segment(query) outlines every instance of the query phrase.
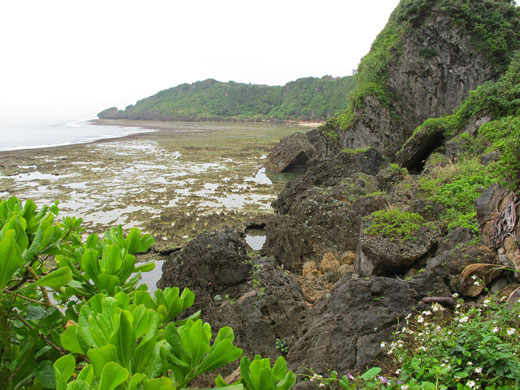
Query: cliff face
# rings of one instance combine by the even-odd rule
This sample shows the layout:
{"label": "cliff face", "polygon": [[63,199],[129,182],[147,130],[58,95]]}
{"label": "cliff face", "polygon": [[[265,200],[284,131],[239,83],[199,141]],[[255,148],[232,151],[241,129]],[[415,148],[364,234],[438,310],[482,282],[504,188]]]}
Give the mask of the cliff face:
{"label": "cliff face", "polygon": [[[447,2],[443,0],[411,2],[404,0],[393,13],[387,25],[377,38],[368,54],[362,60],[356,80],[356,88],[351,92],[349,108],[341,115],[329,121],[321,130],[326,147],[318,148],[318,156],[323,158],[345,148],[375,147],[386,156],[392,157],[417,126],[429,118],[449,114],[466,99],[470,91],[485,82],[497,80],[509,58],[505,53],[518,49],[517,39],[510,39],[511,31],[493,30],[494,25],[501,26],[496,21],[490,22],[498,14],[505,25],[518,25],[518,12],[504,2],[486,1],[479,5],[464,6],[460,1]],[[500,52],[495,48],[502,45]]]}
{"label": "cliff face", "polygon": [[393,105],[394,113],[390,110],[373,95],[367,95],[354,111],[355,120],[352,126],[344,131],[339,131],[341,148],[360,148],[370,146],[377,148],[385,155],[392,156],[400,147],[418,125],[428,118],[440,116],[449,113],[464,101],[470,91],[494,76],[493,68],[486,57],[472,46],[470,36],[459,30],[453,28],[449,17],[439,12],[433,12],[426,22],[419,28],[411,31],[403,37],[402,48],[388,68],[388,90],[397,99]]}

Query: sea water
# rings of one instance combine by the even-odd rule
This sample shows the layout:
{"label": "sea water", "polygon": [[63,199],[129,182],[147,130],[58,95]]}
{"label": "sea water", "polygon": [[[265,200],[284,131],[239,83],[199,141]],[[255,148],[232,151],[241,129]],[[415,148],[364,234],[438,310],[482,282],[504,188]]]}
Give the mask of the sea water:
{"label": "sea water", "polygon": [[42,148],[75,144],[87,143],[102,139],[116,138],[138,133],[151,132],[155,130],[144,129],[136,127],[127,127],[95,125],[88,120],[74,120],[70,121],[56,120],[36,120],[0,120],[0,151],[8,151],[25,149]]}

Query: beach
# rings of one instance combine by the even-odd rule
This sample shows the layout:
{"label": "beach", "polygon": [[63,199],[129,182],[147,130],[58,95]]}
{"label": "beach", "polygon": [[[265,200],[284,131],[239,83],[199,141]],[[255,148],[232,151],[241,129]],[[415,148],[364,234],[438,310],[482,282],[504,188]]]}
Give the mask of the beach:
{"label": "beach", "polygon": [[38,205],[58,203],[61,216],[81,216],[87,232],[101,233],[110,226],[121,225],[127,230],[135,226],[156,236],[155,250],[166,252],[179,248],[202,232],[232,226],[243,229],[251,222],[270,212],[270,204],[288,178],[283,176],[268,176],[262,167],[264,158],[279,139],[286,135],[306,129],[297,125],[217,122],[187,122],[107,121],[95,120],[94,124],[121,126],[133,126],[157,131],[76,145],[12,151],[0,153],[0,199],[15,196],[22,200],[33,199]]}

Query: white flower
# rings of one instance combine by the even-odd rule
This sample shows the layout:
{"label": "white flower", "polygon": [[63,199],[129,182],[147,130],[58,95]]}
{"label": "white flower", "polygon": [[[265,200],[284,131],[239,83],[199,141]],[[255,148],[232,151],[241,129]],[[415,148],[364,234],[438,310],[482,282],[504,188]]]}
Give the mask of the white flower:
{"label": "white flower", "polygon": [[453,294],[452,295],[453,298],[458,298],[459,296],[459,294],[457,293],[455,293]]}
{"label": "white flower", "polygon": [[422,316],[418,316],[417,321],[418,323],[422,323],[424,322],[424,318]]}
{"label": "white flower", "polygon": [[499,330],[499,328],[498,327],[494,327],[493,329],[492,327],[492,331],[493,333],[497,333]]}
{"label": "white flower", "polygon": [[381,342],[380,345],[381,348],[385,348],[385,344],[386,346],[385,342]]}
{"label": "white flower", "polygon": [[480,284],[480,282],[479,281],[475,281],[473,284],[476,286],[479,286]]}
{"label": "white flower", "polygon": [[325,386],[325,384],[324,383],[320,383],[319,386],[320,388],[324,388]]}
{"label": "white flower", "polygon": [[508,328],[507,330],[507,334],[510,336],[514,334],[516,331],[516,329],[514,328]]}
{"label": "white flower", "polygon": [[431,315],[432,313],[432,312],[428,310],[429,311],[423,311],[422,314],[428,316],[426,315]]}
{"label": "white flower", "polygon": [[459,321],[460,323],[464,323],[469,321],[469,317],[467,316],[465,316],[459,319]]}
{"label": "white flower", "polygon": [[401,390],[408,390],[409,388],[409,386],[405,384],[402,384],[401,386]]}
{"label": "white flower", "polygon": [[474,388],[476,385],[477,384],[473,381],[471,380],[467,382],[466,385],[467,386],[471,388]]}
{"label": "white flower", "polygon": [[480,367],[476,367],[475,369],[475,373],[479,374],[482,373],[482,368]]}
{"label": "white flower", "polygon": [[484,307],[488,307],[488,305],[492,302],[488,299],[485,299],[483,303]]}
{"label": "white flower", "polygon": [[469,362],[468,360],[467,365],[472,366],[473,364],[470,360]]}
{"label": "white flower", "polygon": [[470,277],[474,280],[477,280],[479,278],[475,275],[473,275]]}

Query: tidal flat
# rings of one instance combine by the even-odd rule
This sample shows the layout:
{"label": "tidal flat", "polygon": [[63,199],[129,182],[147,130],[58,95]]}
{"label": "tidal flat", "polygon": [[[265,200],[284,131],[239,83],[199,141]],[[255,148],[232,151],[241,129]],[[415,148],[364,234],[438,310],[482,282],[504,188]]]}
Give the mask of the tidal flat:
{"label": "tidal flat", "polygon": [[270,204],[289,178],[283,175],[269,176],[263,167],[264,159],[274,145],[284,136],[308,129],[294,124],[276,124],[233,122],[174,122],[95,120],[98,125],[134,126],[157,131],[86,144],[0,153],[0,199],[15,196],[21,199],[32,199],[40,206],[59,201],[60,216],[81,216],[87,233],[101,233],[111,226],[120,225],[127,230],[134,227],[153,234],[157,240],[153,251],[165,253],[183,246],[198,234],[231,226],[243,229],[271,212]]}

